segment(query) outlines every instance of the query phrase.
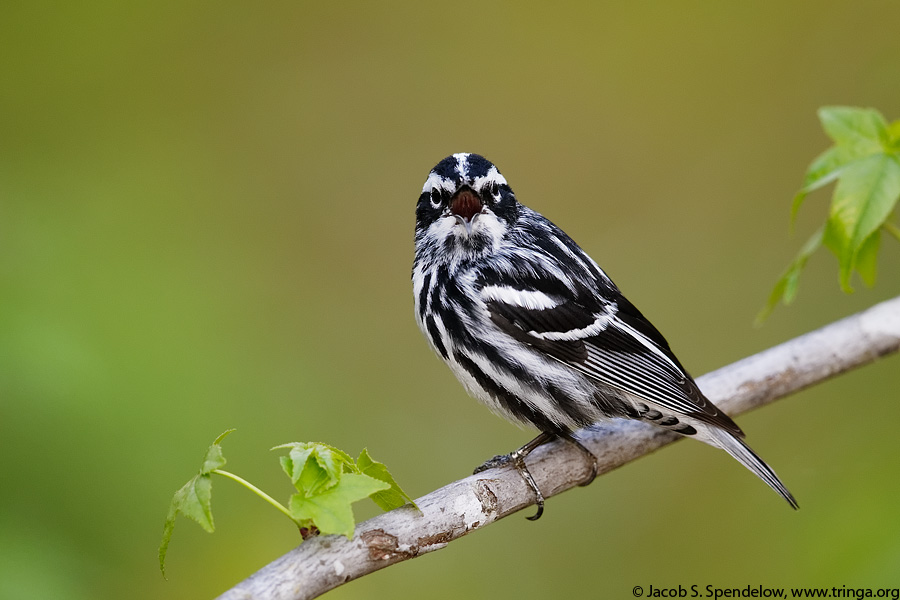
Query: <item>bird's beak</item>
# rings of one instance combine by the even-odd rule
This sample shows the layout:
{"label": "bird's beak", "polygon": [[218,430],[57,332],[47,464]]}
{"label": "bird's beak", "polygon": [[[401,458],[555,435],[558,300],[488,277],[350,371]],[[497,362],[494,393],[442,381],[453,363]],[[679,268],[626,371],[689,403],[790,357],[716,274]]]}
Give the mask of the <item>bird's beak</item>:
{"label": "bird's beak", "polygon": [[480,198],[475,192],[468,188],[463,188],[452,197],[449,206],[451,214],[457,219],[457,221],[465,226],[467,234],[471,234],[473,219],[483,210],[483,204]]}

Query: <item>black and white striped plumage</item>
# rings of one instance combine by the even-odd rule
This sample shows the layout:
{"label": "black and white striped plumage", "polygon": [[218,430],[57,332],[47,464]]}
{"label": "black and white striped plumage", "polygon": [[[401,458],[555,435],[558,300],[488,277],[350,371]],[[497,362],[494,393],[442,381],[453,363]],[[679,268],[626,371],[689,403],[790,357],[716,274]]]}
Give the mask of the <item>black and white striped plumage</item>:
{"label": "black and white striped plumage", "polygon": [[469,393],[502,416],[552,434],[564,434],[603,419],[622,417],[646,421],[724,449],[796,507],[796,502],[771,469],[744,443],[741,429],[705,397],[672,352],[663,336],[620,292],[614,283],[570,237],[540,214],[520,204],[495,165],[479,155],[463,153],[445,158],[429,173],[416,207],[415,258],[412,274],[417,322],[435,351],[444,359]]}

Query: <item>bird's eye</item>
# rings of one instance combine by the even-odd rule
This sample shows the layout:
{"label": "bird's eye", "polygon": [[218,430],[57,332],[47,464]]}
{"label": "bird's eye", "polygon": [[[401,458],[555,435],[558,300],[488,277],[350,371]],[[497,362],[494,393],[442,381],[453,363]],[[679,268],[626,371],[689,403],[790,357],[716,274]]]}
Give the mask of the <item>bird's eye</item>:
{"label": "bird's eye", "polygon": [[430,202],[434,208],[439,208],[442,203],[442,194],[440,188],[433,188],[430,193]]}
{"label": "bird's eye", "polygon": [[499,200],[499,184],[495,181],[489,181],[482,189],[482,194],[487,202],[492,204]]}

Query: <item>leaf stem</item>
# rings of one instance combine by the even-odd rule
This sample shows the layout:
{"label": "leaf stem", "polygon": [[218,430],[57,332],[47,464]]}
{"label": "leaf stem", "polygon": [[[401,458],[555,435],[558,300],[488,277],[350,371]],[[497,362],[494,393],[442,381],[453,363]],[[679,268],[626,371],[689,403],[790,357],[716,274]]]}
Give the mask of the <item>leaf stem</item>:
{"label": "leaf stem", "polygon": [[230,472],[219,469],[215,469],[210,472],[215,473],[231,479],[241,484],[258,495],[291,519],[291,521],[296,523],[290,513],[289,510],[276,500],[252,484],[240,477]]}
{"label": "leaf stem", "polygon": [[896,238],[900,242],[900,227],[899,227],[888,221],[885,221],[882,225],[886,231]]}

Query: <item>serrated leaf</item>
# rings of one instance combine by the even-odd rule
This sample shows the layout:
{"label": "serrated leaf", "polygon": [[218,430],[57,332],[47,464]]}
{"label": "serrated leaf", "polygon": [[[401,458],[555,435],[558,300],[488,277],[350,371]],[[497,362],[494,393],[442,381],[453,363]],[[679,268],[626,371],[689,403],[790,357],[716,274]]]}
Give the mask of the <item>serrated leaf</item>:
{"label": "serrated leaf", "polygon": [[190,480],[174,494],[172,505],[176,511],[195,521],[205,530],[210,533],[214,531],[214,523],[211,508],[211,490],[212,484],[210,474],[199,474]]}
{"label": "serrated leaf", "polygon": [[308,459],[313,449],[313,444],[304,444],[296,443],[273,447],[272,450],[290,448],[290,453],[286,456],[282,456],[280,460],[282,467],[286,474],[290,477],[293,484],[296,484],[300,477]]}
{"label": "serrated leaf", "polygon": [[298,479],[295,483],[295,487],[300,493],[308,496],[316,494],[323,490],[338,484],[340,480],[340,473],[336,476],[324,469],[316,459],[315,452],[312,452],[306,461]]}
{"label": "serrated leaf", "polygon": [[171,502],[164,527],[163,537],[158,551],[161,572],[165,575],[165,558],[174,527],[177,515],[181,514],[195,521],[206,531],[210,533],[214,532],[214,524],[211,509],[211,477],[207,474],[197,474],[175,493]]}
{"label": "serrated leaf", "polygon": [[356,463],[362,473],[389,484],[390,488],[386,490],[372,494],[371,498],[382,510],[389,511],[409,503],[418,509],[413,499],[402,490],[384,464],[371,458],[367,449],[363,449]]}
{"label": "serrated leaf", "polygon": [[270,449],[273,450],[286,449],[295,450],[308,449],[310,452],[318,448],[326,449],[332,453],[341,462],[353,466],[353,459],[345,452],[333,446],[319,442],[293,442],[279,445]]}
{"label": "serrated leaf", "polygon": [[201,468],[201,473],[208,474],[214,470],[220,468],[226,464],[226,460],[225,460],[220,446],[215,445],[210,447],[205,456]]}
{"label": "serrated leaf", "polygon": [[856,257],[864,242],[886,221],[900,198],[900,160],[893,155],[879,154],[852,163],[845,167],[836,188],[826,229],[826,245],[837,255],[840,265],[840,282],[844,291],[853,291],[849,283],[852,272],[857,266]]}
{"label": "serrated leaf", "polygon": [[289,455],[284,455],[279,457],[279,461],[283,470],[287,476],[291,479],[293,484],[295,470],[293,462]]}
{"label": "serrated leaf", "polygon": [[389,484],[369,476],[355,473],[346,473],[336,485],[313,496],[305,496],[299,493],[292,496],[290,502],[290,513],[297,522],[313,523],[323,534],[341,534],[351,538],[355,528],[355,521],[351,507],[352,503],[389,488]]}
{"label": "serrated leaf", "polygon": [[337,447],[322,443],[317,443],[317,445],[329,450],[340,463],[344,466],[346,471],[349,467],[349,472],[355,472],[355,464],[351,456]]}
{"label": "serrated leaf", "polygon": [[236,430],[230,429],[218,436],[212,445],[208,449],[200,469],[200,474],[208,474],[214,470],[220,468],[226,464],[226,462],[221,448],[220,443],[226,436]]}
{"label": "serrated leaf", "polygon": [[328,477],[336,481],[339,480],[344,470],[344,465],[348,460],[352,465],[352,461],[348,456],[346,461],[341,455],[347,456],[342,452],[333,447],[318,443],[313,454],[319,466],[327,473]]}
{"label": "serrated leaf", "polygon": [[192,478],[175,493],[170,504],[164,528],[163,536],[158,553],[161,571],[165,577],[165,558],[170,540],[174,530],[175,521],[178,514],[182,514],[198,523],[204,530],[210,533],[214,532],[214,523],[211,508],[211,490],[212,484],[210,474],[213,470],[220,468],[226,464],[220,445],[221,441],[235,430],[230,428],[218,436],[207,450],[201,466],[200,472]]}
{"label": "serrated leaf", "polygon": [[818,112],[823,128],[829,137],[839,145],[860,153],[872,153],[881,152],[889,140],[888,125],[886,121],[879,111],[869,108],[834,106],[821,108]]}
{"label": "serrated leaf", "polygon": [[331,487],[339,482],[346,469],[352,472],[356,470],[352,458],[342,451],[332,446],[325,444],[313,442],[303,443],[295,442],[274,447],[273,450],[280,449],[289,449],[289,455],[281,458],[281,464],[284,471],[291,479],[298,491],[307,495],[318,493],[320,489]]}
{"label": "serrated leaf", "polygon": [[761,325],[770,315],[780,300],[787,306],[795,299],[799,284],[799,276],[810,256],[819,248],[823,240],[823,231],[821,227],[809,238],[793,261],[788,266],[774,286],[766,304],[757,316],[755,322],[757,326]]}

